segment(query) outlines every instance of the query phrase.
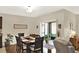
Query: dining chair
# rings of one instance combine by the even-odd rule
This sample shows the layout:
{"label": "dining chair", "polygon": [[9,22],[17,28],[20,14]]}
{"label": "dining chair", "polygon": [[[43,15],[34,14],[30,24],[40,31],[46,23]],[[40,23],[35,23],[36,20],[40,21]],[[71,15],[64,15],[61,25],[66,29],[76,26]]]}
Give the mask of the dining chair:
{"label": "dining chair", "polygon": [[31,52],[35,52],[36,53],[40,52],[43,53],[43,41],[42,37],[37,38],[35,40],[35,44],[30,46],[30,48]]}
{"label": "dining chair", "polygon": [[19,38],[20,36],[24,36],[24,33],[18,33]]}
{"label": "dining chair", "polygon": [[14,36],[16,37],[17,45],[17,49],[16,49],[18,53],[21,53],[22,51],[22,53],[27,50],[26,45],[22,43],[22,39],[20,37]]}

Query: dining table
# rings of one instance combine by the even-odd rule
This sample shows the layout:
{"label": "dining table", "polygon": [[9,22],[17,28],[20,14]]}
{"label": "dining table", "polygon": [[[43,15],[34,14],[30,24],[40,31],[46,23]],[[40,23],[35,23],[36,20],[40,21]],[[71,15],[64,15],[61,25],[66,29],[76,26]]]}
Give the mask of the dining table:
{"label": "dining table", "polygon": [[24,37],[22,40],[22,43],[26,45],[27,49],[27,51],[26,49],[27,53],[31,53],[30,48],[31,45],[35,44],[35,39],[32,39],[28,37]]}

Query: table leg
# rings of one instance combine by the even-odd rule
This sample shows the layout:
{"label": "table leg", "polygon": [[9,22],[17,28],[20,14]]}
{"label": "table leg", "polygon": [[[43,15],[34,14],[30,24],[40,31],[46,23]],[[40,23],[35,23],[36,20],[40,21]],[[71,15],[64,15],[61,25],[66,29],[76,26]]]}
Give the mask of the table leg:
{"label": "table leg", "polygon": [[30,49],[30,45],[28,43],[27,45],[27,53],[31,53]]}

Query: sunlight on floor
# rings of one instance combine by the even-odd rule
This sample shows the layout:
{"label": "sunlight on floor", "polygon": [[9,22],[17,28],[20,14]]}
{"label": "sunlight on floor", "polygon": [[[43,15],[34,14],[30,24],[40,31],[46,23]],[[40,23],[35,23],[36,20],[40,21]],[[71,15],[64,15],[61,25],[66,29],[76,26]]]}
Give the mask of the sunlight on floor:
{"label": "sunlight on floor", "polygon": [[[48,53],[48,49],[44,47],[45,43],[46,44],[44,40],[43,44],[43,53]],[[55,47],[52,49],[51,50],[52,53],[56,53],[56,51]],[[54,40],[50,40],[49,43],[50,44],[54,46],[53,41]]]}

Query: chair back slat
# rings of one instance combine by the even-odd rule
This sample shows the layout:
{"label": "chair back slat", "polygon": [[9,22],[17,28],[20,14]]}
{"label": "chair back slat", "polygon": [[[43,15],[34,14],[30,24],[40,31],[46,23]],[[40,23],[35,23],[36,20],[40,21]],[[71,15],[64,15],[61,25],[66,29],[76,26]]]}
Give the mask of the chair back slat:
{"label": "chair back slat", "polygon": [[18,35],[19,37],[24,36],[24,33],[18,33]]}
{"label": "chair back slat", "polygon": [[22,45],[21,38],[16,36],[14,37],[16,37],[17,45],[20,46]]}

